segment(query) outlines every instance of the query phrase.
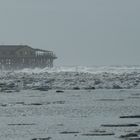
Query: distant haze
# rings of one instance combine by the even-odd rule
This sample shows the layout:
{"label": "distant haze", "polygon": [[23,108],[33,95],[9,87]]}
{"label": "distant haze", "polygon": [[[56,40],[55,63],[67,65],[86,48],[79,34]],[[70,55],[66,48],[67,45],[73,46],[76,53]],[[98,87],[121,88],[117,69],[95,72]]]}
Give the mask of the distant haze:
{"label": "distant haze", "polygon": [[65,65],[84,65],[88,66],[97,65],[140,65],[140,0],[0,0],[0,44],[26,44],[36,48],[51,50],[55,52],[58,57],[54,64],[58,66]]}

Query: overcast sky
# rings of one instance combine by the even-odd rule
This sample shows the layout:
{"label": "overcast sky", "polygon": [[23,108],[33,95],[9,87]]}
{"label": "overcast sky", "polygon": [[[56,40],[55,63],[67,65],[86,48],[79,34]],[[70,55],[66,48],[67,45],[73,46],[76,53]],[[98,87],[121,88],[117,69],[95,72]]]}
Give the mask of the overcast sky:
{"label": "overcast sky", "polygon": [[89,66],[96,65],[121,65],[125,64],[132,65],[140,65],[140,0],[0,0],[0,44],[25,44],[30,45],[35,48],[40,48],[54,51],[59,58],[55,61],[55,65],[85,65]]}

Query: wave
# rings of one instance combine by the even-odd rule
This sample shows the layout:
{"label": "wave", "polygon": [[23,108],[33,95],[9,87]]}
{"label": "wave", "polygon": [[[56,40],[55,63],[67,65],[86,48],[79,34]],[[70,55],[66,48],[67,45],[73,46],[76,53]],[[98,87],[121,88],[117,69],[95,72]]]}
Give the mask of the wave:
{"label": "wave", "polygon": [[10,72],[1,72],[0,74],[0,78],[1,82],[0,83],[2,85],[1,83],[11,83],[18,84],[20,80],[23,86],[23,89],[32,89],[36,87],[47,87],[50,89],[121,89],[140,88],[140,66],[103,66],[85,67],[81,66],[77,66],[75,67],[58,67],[50,68],[38,69],[40,68],[32,69],[26,69]]}
{"label": "wave", "polygon": [[81,66],[60,66],[62,67],[57,67],[49,68],[47,67],[42,69],[40,68],[30,69],[26,69],[28,68],[21,70],[15,72],[31,73],[43,73],[45,72],[52,73],[56,72],[54,73],[65,72],[72,72],[87,73],[93,73],[93,74],[106,72],[109,73],[127,73],[136,72],[140,72],[140,66],[95,66],[91,67]]}

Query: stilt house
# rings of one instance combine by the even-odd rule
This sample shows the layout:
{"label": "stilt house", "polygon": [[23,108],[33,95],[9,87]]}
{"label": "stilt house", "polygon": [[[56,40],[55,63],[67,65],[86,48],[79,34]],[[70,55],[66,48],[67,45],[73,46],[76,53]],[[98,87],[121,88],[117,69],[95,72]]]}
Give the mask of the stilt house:
{"label": "stilt house", "polygon": [[39,49],[35,49],[27,45],[0,45],[0,69],[9,69],[7,70],[11,69],[15,70],[15,69],[32,68],[38,67],[40,68],[49,67],[53,67],[53,60],[57,58],[53,52],[51,51],[43,50]]}

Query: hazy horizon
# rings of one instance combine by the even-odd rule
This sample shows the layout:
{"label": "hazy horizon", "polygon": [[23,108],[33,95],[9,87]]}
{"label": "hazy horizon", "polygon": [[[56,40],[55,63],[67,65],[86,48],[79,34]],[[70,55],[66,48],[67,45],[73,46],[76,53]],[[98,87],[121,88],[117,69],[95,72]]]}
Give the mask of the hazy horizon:
{"label": "hazy horizon", "polygon": [[139,19],[140,7],[139,9],[140,1],[138,0],[29,0],[31,1],[25,0],[0,0],[0,15],[1,19],[0,30],[1,31],[0,38],[0,44],[25,44],[29,45],[34,48],[37,48],[51,50],[57,55],[58,59],[54,61],[55,66],[74,66],[78,65],[85,66],[112,65],[140,65],[140,54],[139,56],[140,48],[140,42],[139,38],[140,34],[140,17]]}

